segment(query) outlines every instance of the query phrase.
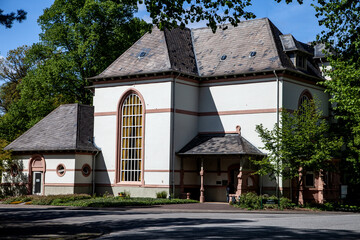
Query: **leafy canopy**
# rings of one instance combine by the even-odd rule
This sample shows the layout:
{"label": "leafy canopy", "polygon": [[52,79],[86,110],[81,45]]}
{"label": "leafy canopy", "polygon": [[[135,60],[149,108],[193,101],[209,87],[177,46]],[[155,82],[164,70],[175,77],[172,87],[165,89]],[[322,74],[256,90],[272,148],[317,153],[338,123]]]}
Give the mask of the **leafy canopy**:
{"label": "leafy canopy", "polygon": [[264,145],[263,149],[268,152],[267,157],[255,162],[260,168],[257,173],[264,175],[269,174],[273,176],[281,175],[286,179],[292,179],[308,171],[331,170],[332,164],[332,159],[335,154],[342,146],[342,139],[335,137],[329,135],[329,125],[326,120],[322,118],[322,113],[316,107],[315,103],[312,99],[310,102],[305,101],[301,107],[292,113],[283,110],[281,116],[280,125],[275,124],[273,130],[268,130],[261,124],[256,126],[256,130],[261,138]]}
{"label": "leafy canopy", "polygon": [[1,8],[0,11],[0,25],[4,25],[7,28],[11,28],[14,21],[22,22],[22,21],[26,19],[27,12],[26,12],[23,10],[17,10],[17,13],[12,12],[8,14],[3,14],[4,11]]}
{"label": "leafy canopy", "polygon": [[343,137],[346,148],[342,149],[343,158],[347,160],[343,163],[343,168],[349,175],[351,184],[360,184],[360,69],[358,63],[354,63],[351,61],[343,61],[339,59],[331,61],[332,70],[327,72],[327,75],[331,77],[331,80],[321,83],[326,87],[326,91],[332,96],[330,100],[333,104],[334,115],[337,120],[334,129],[335,133]]}
{"label": "leafy canopy", "polygon": [[[40,36],[41,41],[25,51],[25,61],[29,68],[16,89],[19,93],[19,97],[6,106],[6,114],[0,117],[0,138],[11,141],[17,137],[61,104],[72,103],[76,102],[86,104],[91,104],[92,94],[90,90],[86,88],[89,84],[87,79],[100,73],[146,32],[151,28],[150,24],[132,16],[137,9],[136,3],[129,3],[117,0],[55,0],[52,6],[44,10],[44,14],[39,18],[38,22],[42,29]],[[4,89],[6,96],[12,95],[10,89]],[[1,101],[6,100],[0,97]]]}
{"label": "leafy canopy", "polygon": [[26,62],[25,57],[28,51],[29,51],[29,47],[25,45],[9,51],[6,58],[0,58],[0,82],[4,82],[0,87],[0,113],[4,113],[8,111],[9,108],[12,103],[20,98],[20,94],[19,91],[18,86],[22,80],[26,75],[31,66],[31,65]]}

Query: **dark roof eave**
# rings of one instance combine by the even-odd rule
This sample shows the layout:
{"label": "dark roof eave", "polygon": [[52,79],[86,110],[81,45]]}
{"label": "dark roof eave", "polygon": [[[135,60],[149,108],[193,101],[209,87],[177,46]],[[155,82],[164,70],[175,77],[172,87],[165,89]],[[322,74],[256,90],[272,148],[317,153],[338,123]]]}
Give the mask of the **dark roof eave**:
{"label": "dark roof eave", "polygon": [[213,155],[211,156],[220,155],[251,155],[262,156],[266,156],[266,154],[264,153],[176,153],[177,155],[182,156],[196,156]]}
{"label": "dark roof eave", "polygon": [[[86,78],[93,82],[92,80],[107,81],[121,79],[128,79],[128,80],[136,78],[154,76],[175,75],[182,76],[201,81],[203,80],[220,79],[225,78],[243,77],[247,76],[260,75],[268,73],[273,73],[274,71],[278,71],[287,72],[299,75],[299,74],[304,76],[318,81],[324,79],[318,77],[307,74],[298,70],[286,68],[277,68],[275,69],[265,70],[246,72],[239,73],[225,74],[209,76],[200,76],[186,73],[175,70],[165,71],[152,72],[137,74],[125,75],[121,75],[109,77],[98,77]],[[86,88],[93,88],[97,87],[93,85]]]}
{"label": "dark roof eave", "polygon": [[13,149],[15,150],[10,149],[10,151],[14,154],[28,154],[45,152],[48,153],[75,153],[79,152],[84,153],[90,153],[94,154],[98,152],[100,152],[100,150],[92,150],[74,149],[69,149],[53,150],[55,149],[49,150],[43,150],[45,149],[39,150],[41,149],[33,150],[27,150]]}

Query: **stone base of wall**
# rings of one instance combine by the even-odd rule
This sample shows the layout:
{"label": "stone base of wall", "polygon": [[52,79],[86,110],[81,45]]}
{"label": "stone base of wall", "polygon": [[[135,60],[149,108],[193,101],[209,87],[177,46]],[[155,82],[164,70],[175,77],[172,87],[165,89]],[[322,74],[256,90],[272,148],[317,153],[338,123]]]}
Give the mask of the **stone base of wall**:
{"label": "stone base of wall", "polygon": [[143,197],[156,198],[156,193],[164,191],[166,191],[168,197],[170,189],[168,188],[157,188],[135,187],[131,187],[127,186],[125,187],[96,187],[96,194],[100,195],[107,194],[118,196],[120,192],[125,192],[123,191],[129,192],[131,197]]}
{"label": "stone base of wall", "polygon": [[69,194],[74,194],[74,187],[70,186],[69,187],[65,186],[45,186],[45,191],[44,195],[52,195]]}

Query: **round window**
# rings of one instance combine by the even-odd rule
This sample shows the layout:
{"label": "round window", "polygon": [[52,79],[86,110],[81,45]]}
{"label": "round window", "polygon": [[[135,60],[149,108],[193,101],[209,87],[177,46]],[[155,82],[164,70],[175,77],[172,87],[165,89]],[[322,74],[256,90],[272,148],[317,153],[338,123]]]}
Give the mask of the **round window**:
{"label": "round window", "polygon": [[84,164],[82,167],[82,171],[81,169],[83,175],[86,177],[88,177],[89,176],[91,172],[91,168],[88,164]]}
{"label": "round window", "polygon": [[56,171],[58,175],[59,176],[61,177],[65,175],[66,171],[64,164],[59,164],[56,169]]}
{"label": "round window", "polygon": [[12,176],[15,177],[18,175],[19,171],[18,165],[14,164],[10,166],[12,167],[11,168],[10,171]]}

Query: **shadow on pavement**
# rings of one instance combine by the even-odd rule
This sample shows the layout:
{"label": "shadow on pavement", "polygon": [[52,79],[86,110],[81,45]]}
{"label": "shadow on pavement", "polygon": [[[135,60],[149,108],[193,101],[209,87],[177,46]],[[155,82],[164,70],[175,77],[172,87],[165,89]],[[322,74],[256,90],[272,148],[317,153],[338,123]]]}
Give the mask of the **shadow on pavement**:
{"label": "shadow on pavement", "polygon": [[[279,238],[290,239],[360,239],[359,232],[340,230],[323,230],[295,229],[279,227],[265,226],[251,226],[245,225],[254,221],[243,219],[225,219],[199,218],[185,217],[177,218],[175,214],[161,217],[161,213],[149,216],[150,213],[137,212],[105,211],[88,210],[84,211],[79,210],[53,209],[32,209],[11,208],[7,209],[0,209],[0,238],[37,238],[86,239],[100,238],[102,234],[102,239],[168,239],[172,238],[185,239],[204,239],[211,238],[234,239],[244,238],[249,239],[275,239]],[[141,215],[144,217],[134,216],[132,215]]]}

